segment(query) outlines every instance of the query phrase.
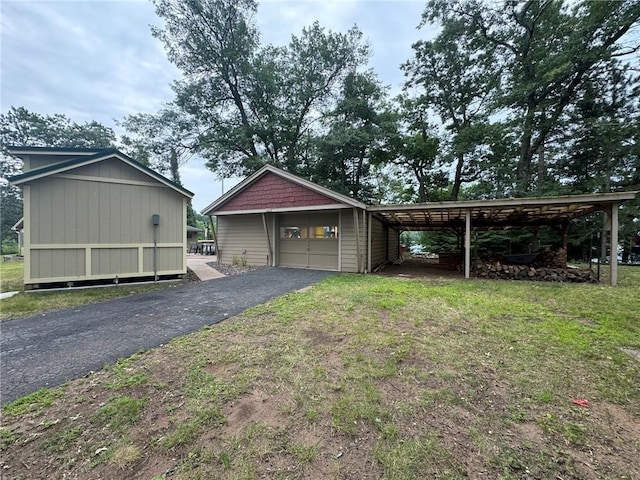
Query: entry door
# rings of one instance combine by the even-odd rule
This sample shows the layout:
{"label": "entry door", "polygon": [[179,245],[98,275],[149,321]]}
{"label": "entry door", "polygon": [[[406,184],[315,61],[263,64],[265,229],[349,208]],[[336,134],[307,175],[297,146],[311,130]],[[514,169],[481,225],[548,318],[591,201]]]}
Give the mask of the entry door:
{"label": "entry door", "polygon": [[338,243],[338,212],[329,213],[291,214],[282,214],[279,219],[279,251],[278,262],[280,266],[329,270],[338,270],[338,254],[339,250]]}

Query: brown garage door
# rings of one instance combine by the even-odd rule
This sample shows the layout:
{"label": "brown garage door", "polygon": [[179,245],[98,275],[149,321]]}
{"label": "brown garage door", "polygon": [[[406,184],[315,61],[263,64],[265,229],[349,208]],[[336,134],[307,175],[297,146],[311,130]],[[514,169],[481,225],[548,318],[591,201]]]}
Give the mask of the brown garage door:
{"label": "brown garage door", "polygon": [[279,239],[278,262],[280,266],[329,270],[338,270],[339,235],[338,228],[338,212],[305,214],[284,214],[279,217]]}

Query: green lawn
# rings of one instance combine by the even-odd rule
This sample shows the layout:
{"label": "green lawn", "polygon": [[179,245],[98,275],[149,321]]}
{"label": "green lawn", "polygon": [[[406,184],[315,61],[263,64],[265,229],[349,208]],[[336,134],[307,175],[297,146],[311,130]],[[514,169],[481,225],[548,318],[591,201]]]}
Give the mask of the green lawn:
{"label": "green lawn", "polygon": [[23,291],[24,265],[22,261],[13,261],[9,262],[4,262],[0,263],[0,292],[19,291]]}
{"label": "green lawn", "polygon": [[[427,280],[355,275],[335,276],[302,293],[292,293],[162,347],[138,354],[58,389],[41,391],[4,407],[0,435],[3,467],[16,478],[49,477],[183,479],[323,478],[448,479],[479,478],[514,479],[547,478],[577,479],[640,479],[640,361],[632,356],[640,353],[640,267],[620,267],[620,287],[499,281]],[[586,399],[587,407],[572,402]]]}
{"label": "green lawn", "polygon": [[24,292],[23,279],[23,262],[12,261],[0,263],[0,292],[19,291],[20,293],[9,298],[0,300],[0,321],[9,319],[22,317],[59,309],[72,307],[89,303],[94,303],[114,298],[156,290],[160,290],[176,286],[176,283],[168,283],[137,285],[129,286],[123,285],[92,288],[74,289],[67,291],[56,291],[52,292],[40,291]]}

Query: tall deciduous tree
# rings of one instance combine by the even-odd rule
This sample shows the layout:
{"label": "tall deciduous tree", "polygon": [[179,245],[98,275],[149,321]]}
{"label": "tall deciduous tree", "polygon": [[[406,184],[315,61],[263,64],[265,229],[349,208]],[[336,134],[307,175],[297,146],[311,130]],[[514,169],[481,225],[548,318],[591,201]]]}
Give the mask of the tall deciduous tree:
{"label": "tall deciduous tree", "polygon": [[[190,115],[172,105],[167,105],[155,114],[138,114],[129,116],[118,123],[134,136],[121,136],[121,142],[128,154],[137,159],[143,159],[158,171],[170,177],[175,184],[182,185],[179,168],[191,158],[198,150],[198,137],[196,123]],[[195,227],[196,217],[190,201],[187,207],[187,224]]]}
{"label": "tall deciduous tree", "polygon": [[175,84],[176,104],[196,119],[201,130],[199,141],[202,153],[208,160],[209,168],[223,175],[247,175],[267,162],[297,173],[314,122],[328,108],[343,78],[366,59],[367,49],[361,42],[361,34],[355,27],[345,34],[327,31],[317,23],[303,30],[300,36],[294,36],[286,47],[261,46],[254,18],[258,4],[251,0],[154,0],[157,14],[165,21],[165,27],[153,29],[153,34],[164,43],[169,59],[183,71],[183,79]]}
{"label": "tall deciduous tree", "polygon": [[124,136],[121,140],[127,153],[134,157],[138,156],[147,160],[153,168],[170,177],[172,181],[181,185],[179,167],[188,161],[198,148],[197,134],[193,119],[171,105],[167,105],[155,114],[136,114],[127,117],[118,124],[134,136]]}
{"label": "tall deciduous tree", "polygon": [[[640,107],[638,96],[640,89],[640,78],[629,69],[613,62],[609,68],[605,70],[597,77],[590,79],[569,116],[572,143],[566,154],[560,158],[554,171],[562,183],[564,193],[607,192],[622,190],[637,190],[640,186],[637,176],[637,170],[640,165],[636,142],[640,125]],[[620,238],[627,254],[630,247],[630,242],[638,228],[636,223],[640,213],[638,209],[639,201],[626,203],[619,216],[620,228]],[[584,224],[590,229],[582,235],[586,238],[596,226]]]}
{"label": "tall deciduous tree", "polygon": [[310,176],[317,182],[337,191],[366,202],[372,202],[377,195],[376,184],[372,180],[372,169],[375,165],[384,164],[388,159],[380,148],[390,131],[395,128],[396,118],[386,101],[386,91],[372,72],[360,73],[355,72],[347,75],[343,83],[341,95],[335,108],[324,120],[328,129],[327,133],[317,140],[317,157],[311,166]]}
{"label": "tall deciduous tree", "polygon": [[420,41],[412,45],[415,57],[401,66],[407,78],[405,90],[417,90],[419,94],[419,101],[435,111],[451,137],[445,153],[451,159],[453,174],[453,181],[450,198],[457,201],[462,184],[478,180],[481,169],[481,161],[485,157],[489,139],[489,118],[496,108],[495,101],[498,91],[500,74],[493,64],[493,50],[478,50],[464,35],[464,24],[455,19],[451,19],[444,24],[438,36],[433,41]]}
{"label": "tall deciduous tree", "polygon": [[440,143],[440,139],[435,135],[433,126],[428,122],[428,106],[423,102],[400,95],[397,99],[399,120],[396,130],[387,137],[385,146],[390,162],[409,172],[416,185],[415,199],[419,202],[426,202],[440,196],[438,192],[448,185],[448,176],[437,164]]}
{"label": "tall deciduous tree", "polygon": [[12,106],[6,114],[0,114],[0,141],[5,149],[8,146],[38,146],[92,148],[107,148],[113,146],[116,142],[116,137],[112,129],[94,121],[79,124],[62,114],[48,115],[43,115],[30,111],[23,107],[16,107]]}
{"label": "tall deciduous tree", "polygon": [[638,44],[625,44],[625,36],[640,19],[640,3],[634,0],[607,2],[589,2],[567,3],[554,0],[529,0],[521,2],[510,1],[500,4],[478,0],[431,0],[425,12],[425,19],[440,22],[462,21],[465,25],[465,36],[482,50],[494,49],[496,68],[502,69],[504,94],[501,104],[511,112],[517,124],[520,150],[516,168],[517,194],[523,195],[533,187],[535,159],[549,137],[556,129],[566,108],[574,99],[592,73],[611,58],[637,51]]}
{"label": "tall deciduous tree", "polygon": [[571,193],[600,192],[609,192],[616,188],[616,183],[630,176],[624,161],[629,154],[634,130],[633,105],[636,101],[632,94],[631,84],[632,78],[625,76],[625,70],[613,68],[599,78],[588,81],[574,108],[568,118],[570,124],[567,128],[571,136],[571,144],[567,155],[563,156],[555,166],[556,174]]}

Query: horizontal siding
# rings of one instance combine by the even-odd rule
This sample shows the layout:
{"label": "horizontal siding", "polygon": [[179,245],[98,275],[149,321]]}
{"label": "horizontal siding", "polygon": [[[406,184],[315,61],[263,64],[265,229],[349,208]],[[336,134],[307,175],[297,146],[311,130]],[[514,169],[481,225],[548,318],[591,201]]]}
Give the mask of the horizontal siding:
{"label": "horizontal siding", "polygon": [[[340,234],[341,242],[341,268],[343,272],[357,272],[357,256],[356,233],[354,222],[353,210],[341,210],[341,230]],[[360,228],[360,245],[361,269],[365,264],[363,263],[366,256],[366,215],[362,211],[358,211],[358,216]]]}
{"label": "horizontal siding", "polygon": [[388,231],[388,257],[389,261],[394,261],[399,258],[400,232],[394,229],[390,228]]}
{"label": "horizontal siding", "polygon": [[371,244],[371,252],[372,268],[375,268],[387,261],[387,253],[386,228],[383,222],[377,218],[373,218],[372,221]]}
{"label": "horizontal siding", "polygon": [[[217,236],[219,247],[219,262],[231,265],[234,257],[245,257],[249,265],[262,266],[268,265],[269,250],[263,224],[262,216],[258,214],[217,216]],[[268,215],[267,224],[271,230],[271,219]],[[271,239],[272,232],[268,231]]]}

